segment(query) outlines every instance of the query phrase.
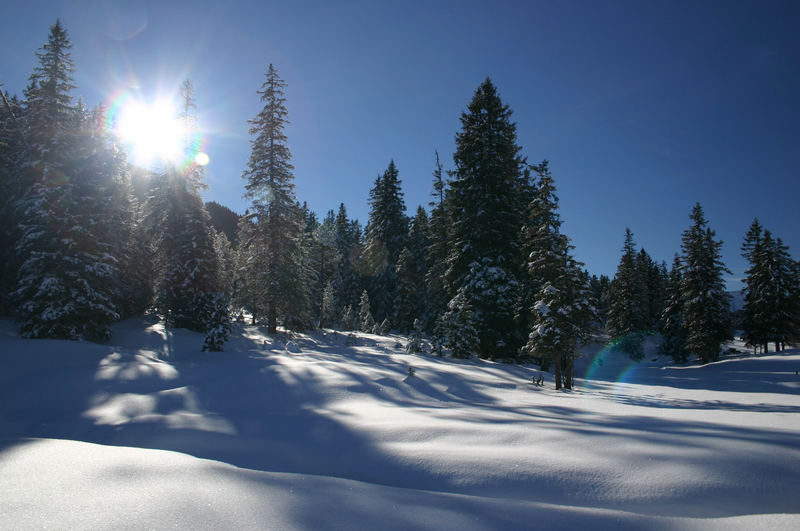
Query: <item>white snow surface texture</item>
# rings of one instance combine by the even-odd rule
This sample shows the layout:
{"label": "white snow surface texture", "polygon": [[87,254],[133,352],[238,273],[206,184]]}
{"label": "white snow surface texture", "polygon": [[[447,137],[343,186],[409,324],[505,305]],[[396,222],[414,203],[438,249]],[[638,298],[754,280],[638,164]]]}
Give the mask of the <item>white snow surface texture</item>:
{"label": "white snow surface texture", "polygon": [[579,360],[575,391],[556,392],[547,374],[543,388],[530,383],[539,370],[532,366],[439,358],[426,354],[405,354],[403,337],[357,334],[356,345],[349,346],[346,335],[320,331],[291,338],[291,346],[249,326],[238,328],[222,353],[201,353],[202,335],[138,319],[117,324],[111,345],[18,338],[10,321],[0,322],[0,529],[124,529],[458,529],[800,529],[800,350],[755,357],[745,352],[706,366],[674,367],[667,359],[650,356],[638,365],[613,352],[596,351]]}

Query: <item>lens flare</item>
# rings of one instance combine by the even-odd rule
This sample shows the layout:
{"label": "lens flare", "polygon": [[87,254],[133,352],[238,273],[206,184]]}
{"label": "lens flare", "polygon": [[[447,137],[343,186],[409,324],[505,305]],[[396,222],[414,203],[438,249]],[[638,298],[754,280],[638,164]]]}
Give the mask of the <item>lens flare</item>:
{"label": "lens flare", "polygon": [[626,395],[619,387],[634,380],[642,365],[639,361],[630,359],[626,354],[615,349],[617,345],[625,340],[627,336],[622,336],[611,341],[598,351],[588,364],[584,378],[584,385],[587,389],[607,387],[607,383],[612,384],[614,397]]}
{"label": "lens flare", "polygon": [[133,164],[148,168],[166,164],[185,168],[192,164],[205,166],[210,160],[207,154],[201,151],[203,139],[196,127],[188,127],[187,121],[180,118],[175,104],[169,98],[159,98],[151,102],[147,102],[129,93],[122,93],[115,98],[109,106],[105,121],[107,130],[112,131],[127,148],[129,160]]}

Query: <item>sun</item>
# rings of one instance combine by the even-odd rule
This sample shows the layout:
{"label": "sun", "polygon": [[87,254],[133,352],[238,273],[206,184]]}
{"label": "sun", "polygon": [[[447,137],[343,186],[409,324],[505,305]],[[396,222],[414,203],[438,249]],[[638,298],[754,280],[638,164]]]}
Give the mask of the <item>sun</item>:
{"label": "sun", "polygon": [[130,160],[135,164],[148,167],[159,163],[179,164],[185,156],[190,134],[179,118],[175,106],[167,100],[158,100],[150,104],[137,100],[128,100],[120,106],[115,125],[116,132],[122,142],[128,147]]}

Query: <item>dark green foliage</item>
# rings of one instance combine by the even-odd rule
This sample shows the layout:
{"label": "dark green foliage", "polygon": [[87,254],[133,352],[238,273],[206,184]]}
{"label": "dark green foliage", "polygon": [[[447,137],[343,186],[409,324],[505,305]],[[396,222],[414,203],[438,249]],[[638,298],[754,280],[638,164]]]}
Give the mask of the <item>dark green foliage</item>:
{"label": "dark green foliage", "polygon": [[122,155],[101,126],[101,109],[88,114],[82,105],[73,106],[69,92],[74,87],[71,76],[74,70],[69,51],[71,47],[65,29],[57,22],[50,29],[48,40],[38,54],[39,62],[25,91],[24,127],[20,134],[24,139],[24,155],[18,162],[21,189],[16,187],[15,212],[19,214],[14,263],[19,265],[15,293],[17,318],[23,336],[77,339],[107,339],[110,335],[110,323],[119,318],[119,257],[124,244],[118,234],[125,222],[124,215],[126,195]]}
{"label": "dark green foliage", "polygon": [[364,290],[361,295],[359,304],[358,321],[358,329],[361,331],[370,333],[375,331],[376,324],[371,311],[371,306],[369,296],[367,290]]}
{"label": "dark green foliage", "polygon": [[[511,120],[511,111],[501,101],[493,84],[487,79],[478,88],[466,111],[461,116],[462,129],[456,136],[455,168],[447,202],[451,222],[445,288],[451,298],[460,300],[448,306],[448,313],[456,312],[444,320],[449,323],[466,323],[475,330],[478,340],[474,352],[482,357],[515,357],[519,346],[519,336],[513,317],[518,294],[520,270],[520,249],[518,241],[524,210],[519,193],[523,176],[523,161],[518,154],[520,149],[516,142],[516,126]],[[472,315],[468,320],[463,318],[469,311]],[[452,330],[450,337],[458,334]]]}
{"label": "dark green foliage", "polygon": [[302,213],[295,200],[291,155],[284,130],[288,122],[284,91],[286,84],[279,76],[274,66],[270,63],[263,85],[258,92],[264,105],[255,118],[250,120],[251,154],[243,177],[247,179],[246,195],[252,202],[251,217],[240,228],[240,245],[245,246],[244,266],[248,268],[250,278],[243,287],[245,291],[240,295],[258,318],[266,319],[269,332],[275,334],[279,318],[286,324],[296,326],[309,320],[307,294],[305,290],[301,241],[303,225]]}
{"label": "dark green foliage", "polygon": [[205,208],[209,215],[209,220],[210,226],[219,232],[223,233],[232,244],[237,244],[237,228],[240,215],[227,207],[220,204],[214,201],[209,201],[205,203]]}
{"label": "dark green foliage", "polygon": [[349,220],[344,203],[340,205],[335,221],[334,245],[338,255],[332,281],[336,309],[342,311],[349,306],[351,309],[358,306],[363,284],[361,272],[363,268],[363,256],[361,237],[361,229],[357,220]]}
{"label": "dark green foliage", "polygon": [[416,215],[412,221],[408,239],[408,246],[401,251],[396,268],[397,286],[395,301],[395,324],[397,329],[403,332],[408,332],[412,329],[414,321],[425,314],[425,277],[427,270],[428,226],[427,214],[423,208],[419,207]]}
{"label": "dark green foliage", "polygon": [[667,288],[667,302],[662,317],[662,342],[660,346],[661,354],[671,356],[676,363],[684,363],[688,361],[687,342],[687,336],[683,321],[683,313],[684,301],[682,295],[682,279],[680,258],[676,254],[669,276],[669,280]]}
{"label": "dark green foliage", "polygon": [[391,160],[387,170],[376,179],[374,187],[370,192],[370,215],[365,234],[364,255],[368,274],[370,278],[373,309],[376,319],[381,320],[388,317],[394,318],[394,307],[397,283],[396,268],[401,251],[406,246],[408,235],[408,219],[405,214],[405,206],[401,189],[398,171],[393,161]]}
{"label": "dark green foliage", "polygon": [[539,359],[543,369],[552,363],[555,369],[556,389],[571,389],[573,384],[573,366],[579,347],[587,341],[592,331],[592,323],[596,319],[587,275],[582,270],[582,265],[571,256],[571,246],[567,237],[560,233],[561,222],[557,211],[558,202],[552,177],[545,167],[528,210],[528,221],[522,233],[523,246],[531,251],[528,257],[528,273],[530,280],[527,285],[538,287],[529,310],[531,314],[531,331],[524,351]]}
{"label": "dark green foliage", "polygon": [[633,359],[639,360],[644,356],[643,347],[643,333],[648,327],[648,308],[644,305],[647,300],[646,289],[637,266],[637,255],[633,241],[633,233],[626,227],[625,239],[622,256],[615,276],[610,285],[610,302],[606,325],[607,332],[612,338],[616,349],[626,353]]}
{"label": "dark green foliage", "polygon": [[21,236],[19,224],[24,204],[23,200],[28,188],[25,179],[26,173],[23,168],[27,152],[24,139],[24,129],[22,119],[23,107],[16,97],[10,97],[4,93],[0,93],[2,100],[0,104],[0,316],[12,315],[13,307],[11,294],[15,288],[20,262],[16,247]]}
{"label": "dark green foliage", "polygon": [[445,290],[444,279],[447,268],[449,219],[445,198],[445,187],[438,152],[436,152],[435,165],[433,176],[433,200],[429,204],[431,211],[428,227],[427,269],[425,277],[425,288],[426,310],[425,315],[421,317],[423,328],[432,332],[439,317],[444,314],[447,309],[448,298]]}
{"label": "dark green foliage", "polygon": [[171,168],[164,173],[154,177],[154,184],[145,207],[146,216],[143,222],[153,238],[151,245],[156,251],[154,259],[155,287],[155,308],[163,317],[169,326],[205,332],[210,318],[210,307],[217,294],[223,291],[220,281],[217,257],[211,232],[208,225],[208,215],[204,208],[202,200],[184,171]]}
{"label": "dark green foliage", "polygon": [[223,349],[224,342],[229,339],[231,332],[230,316],[228,306],[228,298],[223,294],[219,294],[209,301],[209,318],[206,326],[207,330],[202,349],[204,351],[221,352]]}
{"label": "dark green foliage", "polygon": [[769,230],[764,230],[756,218],[752,224],[742,245],[742,254],[751,265],[746,272],[744,283],[744,310],[743,337],[748,345],[755,347],[761,347],[764,352],[768,352],[768,344],[774,341],[776,351],[781,349],[788,343],[796,342],[800,337],[800,276],[795,262],[780,238],[774,238]]}
{"label": "dark green foliage", "polygon": [[590,282],[590,287],[592,291],[592,296],[596,303],[596,310],[600,327],[605,327],[610,304],[610,280],[608,276],[602,275],[599,277],[592,275]]}
{"label": "dark green foliage", "polygon": [[721,252],[722,242],[714,239],[715,232],[708,227],[702,208],[699,203],[694,206],[690,219],[694,223],[682,234],[682,265],[681,296],[683,300],[683,325],[687,334],[687,351],[698,356],[702,363],[718,360],[721,343],[732,338],[728,297],[722,274],[728,272],[721,260]]}

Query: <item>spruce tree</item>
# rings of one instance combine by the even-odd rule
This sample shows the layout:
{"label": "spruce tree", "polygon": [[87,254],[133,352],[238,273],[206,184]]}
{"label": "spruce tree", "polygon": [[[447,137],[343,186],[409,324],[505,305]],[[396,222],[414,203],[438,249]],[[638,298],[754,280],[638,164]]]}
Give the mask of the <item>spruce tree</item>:
{"label": "spruce tree", "polygon": [[25,203],[24,199],[30,188],[24,178],[29,174],[23,169],[27,154],[22,117],[23,110],[21,102],[17,98],[0,91],[2,102],[0,106],[0,315],[4,316],[13,315],[14,309],[11,295],[15,288],[20,262],[16,249],[21,236],[19,224]]}
{"label": "spruce tree", "polygon": [[742,246],[742,254],[751,264],[747,270],[744,282],[744,325],[743,335],[747,344],[755,347],[760,346],[764,353],[768,352],[770,342],[774,342],[776,351],[780,350],[788,343],[798,340],[798,322],[800,315],[800,284],[798,280],[796,264],[780,238],[774,238],[769,230],[764,230],[756,218],[749,229]]}
{"label": "spruce tree", "polygon": [[721,252],[722,242],[714,239],[716,233],[708,227],[702,208],[698,202],[694,207],[690,217],[693,225],[682,234],[682,265],[681,296],[683,300],[683,321],[687,336],[687,350],[698,356],[702,363],[718,360],[722,342],[731,339],[729,300],[724,284],[723,274],[728,272],[721,260]]}
{"label": "spruce tree", "polygon": [[49,337],[73,339],[107,339],[110,335],[109,323],[118,318],[119,284],[117,257],[120,246],[115,233],[115,187],[122,171],[122,158],[105,136],[98,119],[99,111],[88,114],[81,104],[73,106],[69,93],[74,87],[71,75],[75,70],[70,55],[71,46],[66,31],[58,21],[50,29],[48,41],[37,54],[39,62],[25,91],[25,122],[26,156],[22,166],[29,189],[20,199],[22,216],[16,250],[19,267],[16,286],[17,316],[22,334],[27,337]]}
{"label": "spruce tree", "polygon": [[416,215],[412,221],[408,239],[408,246],[401,251],[396,268],[397,285],[395,301],[395,327],[402,332],[408,332],[412,329],[414,321],[425,314],[425,275],[427,271],[428,223],[427,213],[420,206]]}
{"label": "spruce tree", "polygon": [[647,298],[643,295],[644,288],[637,265],[637,255],[632,232],[626,228],[624,245],[622,251],[622,255],[615,276],[610,285],[610,302],[606,326],[607,332],[612,338],[615,348],[625,353],[633,359],[640,360],[644,356],[643,347],[643,332],[647,327],[646,318],[648,311],[644,304]]}
{"label": "spruce tree", "polygon": [[560,232],[561,221],[557,211],[558,202],[552,177],[548,170],[542,174],[528,212],[528,222],[522,232],[523,246],[531,251],[528,257],[528,273],[531,278],[530,285],[538,287],[531,308],[531,331],[524,350],[539,359],[544,371],[550,363],[554,364],[556,389],[571,389],[573,385],[573,370],[579,347],[589,339],[596,317],[587,275],[582,270],[582,265],[572,257],[569,239]]}
{"label": "spruce tree", "polygon": [[[467,322],[453,317],[471,312],[470,325],[474,327],[478,340],[474,353],[483,358],[516,356],[519,345],[519,336],[513,319],[520,273],[520,251],[518,240],[523,210],[518,192],[523,174],[522,167],[524,162],[519,155],[520,148],[516,142],[516,126],[511,120],[511,111],[500,99],[492,82],[487,78],[477,89],[471,102],[461,117],[462,129],[456,136],[455,168],[448,197],[451,225],[446,276],[446,290],[452,299],[447,313],[456,312],[444,321],[452,323]],[[458,330],[452,330],[449,336],[458,335]]]}
{"label": "spruce tree", "polygon": [[[204,332],[217,328],[221,319],[227,314],[227,304],[220,272],[220,262],[217,254],[209,216],[199,192],[205,187],[203,167],[189,160],[190,146],[188,140],[184,144],[183,163],[164,162],[161,170],[152,177],[152,184],[145,203],[143,224],[151,239],[150,245],[155,251],[153,258],[154,278],[154,308],[165,320],[168,326]],[[181,87],[182,105],[178,117],[186,126],[186,138],[191,138],[194,119],[190,112],[195,106],[191,84],[187,80]]]}
{"label": "spruce tree", "polygon": [[332,285],[334,293],[335,305],[341,311],[348,307],[357,307],[362,289],[362,275],[363,249],[361,239],[361,229],[357,220],[349,220],[344,203],[340,205],[335,221],[334,243],[337,253],[337,260],[332,280]]}
{"label": "spruce tree", "polygon": [[369,296],[367,290],[364,290],[361,295],[359,305],[358,320],[359,326],[359,330],[363,332],[373,333],[376,327],[376,323],[371,310],[371,306]]}
{"label": "spruce tree", "polygon": [[264,269],[257,273],[264,276],[264,285],[251,296],[259,298],[253,304],[264,312],[269,333],[275,333],[279,319],[289,317],[293,310],[287,307],[288,302],[299,302],[306,296],[302,289],[302,259],[301,238],[303,221],[295,201],[293,168],[285,130],[288,120],[284,91],[286,84],[279,76],[274,66],[270,64],[265,75],[266,79],[258,93],[264,106],[254,119],[250,120],[251,152],[247,168],[243,175],[246,180],[246,195],[252,202],[252,231],[247,242],[255,264]]}
{"label": "spruce tree", "polygon": [[756,217],[746,234],[741,248],[743,257],[750,263],[750,267],[746,270],[743,282],[744,314],[743,331],[743,338],[746,344],[755,348],[762,347],[766,353],[768,347],[767,343],[769,334],[768,324],[771,304],[769,293],[771,281],[771,273],[764,262],[769,253],[765,252],[763,243],[764,231]]}
{"label": "spruce tree", "polygon": [[376,179],[375,184],[370,193],[370,214],[365,233],[364,255],[368,273],[371,278],[371,294],[374,316],[379,322],[386,318],[394,319],[394,300],[396,293],[396,268],[401,251],[406,246],[408,231],[408,220],[405,214],[405,206],[401,189],[398,170],[392,160],[384,173]]}
{"label": "spruce tree", "polygon": [[445,185],[442,168],[437,150],[435,154],[435,169],[433,173],[433,188],[432,195],[433,199],[429,204],[431,211],[428,227],[428,244],[426,255],[428,268],[425,275],[425,287],[426,313],[422,318],[423,329],[433,333],[437,319],[447,311],[448,298],[445,291],[444,278],[447,268],[449,219],[446,207],[445,196]]}
{"label": "spruce tree", "polygon": [[667,287],[667,303],[662,315],[662,342],[659,349],[660,353],[672,357],[675,363],[684,363],[688,361],[686,330],[683,321],[683,313],[684,301],[682,297],[681,284],[682,286],[681,264],[679,256],[675,255]]}
{"label": "spruce tree", "polygon": [[336,326],[339,313],[336,309],[332,284],[329,280],[323,292],[319,323],[320,328],[331,328]]}

